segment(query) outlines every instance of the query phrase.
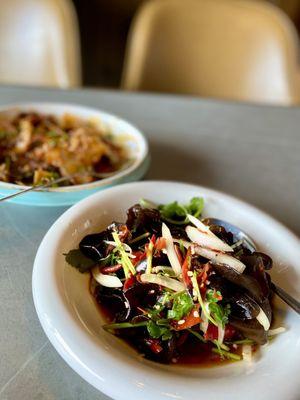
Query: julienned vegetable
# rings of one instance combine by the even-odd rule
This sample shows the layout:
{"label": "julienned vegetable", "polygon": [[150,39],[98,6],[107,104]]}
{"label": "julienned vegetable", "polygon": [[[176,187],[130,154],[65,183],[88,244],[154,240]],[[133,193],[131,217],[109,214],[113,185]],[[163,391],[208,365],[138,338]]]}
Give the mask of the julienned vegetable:
{"label": "julienned vegetable", "polygon": [[86,236],[79,244],[79,249],[71,250],[66,256],[67,262],[83,273],[91,271],[91,292],[109,319],[104,329],[123,338],[147,358],[164,363],[198,363],[245,360],[249,361],[259,345],[266,343],[272,335],[283,332],[283,328],[270,330],[272,316],[270,278],[266,271],[272,263],[269,257],[262,253],[252,253],[222,227],[213,225],[207,226],[200,221],[203,205],[202,198],[193,198],[189,204],[182,205],[177,202],[158,206],[146,199],[128,209],[126,223],[114,223],[99,233]]}

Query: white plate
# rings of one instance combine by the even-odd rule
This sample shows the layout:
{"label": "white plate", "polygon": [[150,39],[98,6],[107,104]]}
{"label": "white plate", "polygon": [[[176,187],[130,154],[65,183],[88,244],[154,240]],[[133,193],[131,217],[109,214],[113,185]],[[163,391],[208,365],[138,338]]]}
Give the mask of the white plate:
{"label": "white plate", "polygon": [[245,203],[227,195],[203,187],[171,182],[142,182],[121,185],[93,195],[72,207],[59,218],[50,229],[41,243],[35,260],[33,274],[33,293],[35,306],[42,325],[51,343],[70,366],[87,381],[101,391],[117,400],[126,399],[160,400],[173,399],[197,400],[201,398],[229,400],[299,400],[300,319],[297,314],[283,306],[280,301],[279,317],[287,328],[287,332],[277,337],[273,343],[262,349],[260,355],[251,363],[242,362],[205,369],[192,367],[166,366],[144,360],[132,349],[128,347],[120,340],[101,329],[102,319],[96,306],[88,292],[88,276],[79,273],[65,263],[63,253],[77,246],[81,238],[88,233],[99,231],[114,220],[124,221],[127,209],[141,198],[146,198],[155,202],[164,203],[174,201],[187,202],[194,196],[203,196],[205,200],[205,215],[222,218],[240,227],[253,237],[261,249],[271,255],[275,263],[272,273],[273,280],[295,296],[300,282],[300,254],[299,239],[282,225],[264,213]]}

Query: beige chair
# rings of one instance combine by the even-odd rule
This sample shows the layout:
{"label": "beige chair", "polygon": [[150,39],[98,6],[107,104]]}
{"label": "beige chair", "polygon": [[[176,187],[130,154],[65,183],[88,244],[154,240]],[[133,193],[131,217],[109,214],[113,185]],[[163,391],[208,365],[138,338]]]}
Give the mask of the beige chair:
{"label": "beige chair", "polygon": [[171,92],[255,102],[274,103],[287,105],[298,103],[300,99],[298,62],[299,50],[299,42],[294,28],[291,22],[278,8],[263,2],[239,0],[151,0],[142,6],[135,17],[131,29],[128,42],[123,73],[122,88],[129,90]]}
{"label": "beige chair", "polygon": [[81,84],[81,69],[78,25],[76,15],[71,0],[5,0],[0,2],[0,83],[34,85],[41,85],[65,87],[77,86]]}

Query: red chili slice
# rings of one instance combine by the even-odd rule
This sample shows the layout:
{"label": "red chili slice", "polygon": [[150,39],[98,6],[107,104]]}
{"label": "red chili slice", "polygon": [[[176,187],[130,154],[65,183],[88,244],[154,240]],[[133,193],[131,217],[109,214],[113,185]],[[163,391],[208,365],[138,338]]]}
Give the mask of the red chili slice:
{"label": "red chili slice", "polygon": [[203,269],[199,275],[198,280],[200,280],[201,283],[205,284],[206,281],[208,277],[208,272],[210,268],[211,267],[209,263],[206,263],[203,268]]}
{"label": "red chili slice", "polygon": [[150,348],[152,352],[156,354],[160,353],[163,349],[158,339],[146,339],[146,343]]}
{"label": "red chili slice", "polygon": [[134,266],[139,262],[145,258],[146,257],[146,253],[142,251],[133,251],[132,253],[135,257],[136,258],[131,258],[131,261]]}
{"label": "red chili slice", "polygon": [[[218,338],[218,327],[212,324],[210,324],[209,323],[208,328],[204,336],[205,339],[208,340],[217,340]],[[230,340],[235,335],[236,331],[230,324],[225,325],[225,329],[224,340]]]}
{"label": "red chili slice", "polygon": [[133,286],[136,280],[134,275],[130,275],[125,281],[124,283],[123,290],[125,291],[129,289],[129,288]]}
{"label": "red chili slice", "polygon": [[209,324],[206,333],[204,335],[205,340],[217,340],[218,338],[218,327],[212,324]]}
{"label": "red chili slice", "polygon": [[153,234],[151,237],[150,242],[154,243],[152,244],[154,245],[156,241],[156,236]]}
{"label": "red chili slice", "polygon": [[120,264],[115,264],[117,265],[110,266],[106,266],[100,269],[101,273],[106,274],[117,272],[118,270],[122,269],[122,265]]}
{"label": "red chili slice", "polygon": [[[196,305],[187,316],[183,317],[183,319],[185,322],[179,325],[177,321],[176,324],[172,324],[177,331],[178,329],[178,331],[190,328],[197,324],[201,323],[201,319],[199,315],[199,305]],[[198,314],[198,316],[193,315],[196,311]]]}
{"label": "red chili slice", "polygon": [[165,248],[166,246],[166,239],[162,237],[160,237],[156,239],[155,246],[155,250],[158,251],[159,251]]}
{"label": "red chili slice", "polygon": [[225,327],[225,334],[224,336],[225,340],[229,340],[233,338],[236,334],[236,329],[232,326],[229,324],[228,323]]}
{"label": "red chili slice", "polygon": [[175,252],[180,263],[182,266],[183,261],[183,257],[179,247],[176,243],[174,246]]}

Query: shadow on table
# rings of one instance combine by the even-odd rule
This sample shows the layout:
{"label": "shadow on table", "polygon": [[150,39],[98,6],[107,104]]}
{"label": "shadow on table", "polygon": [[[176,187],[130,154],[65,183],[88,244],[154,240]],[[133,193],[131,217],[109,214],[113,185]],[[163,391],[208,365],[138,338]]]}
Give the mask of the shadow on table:
{"label": "shadow on table", "polygon": [[171,144],[166,145],[165,143],[154,142],[150,143],[151,163],[147,178],[155,180],[175,180],[200,184],[205,186],[214,187],[218,187],[219,176],[210,167],[208,158],[204,152],[201,152],[201,148],[199,148],[199,152],[196,157],[194,156],[183,148],[179,149]]}

